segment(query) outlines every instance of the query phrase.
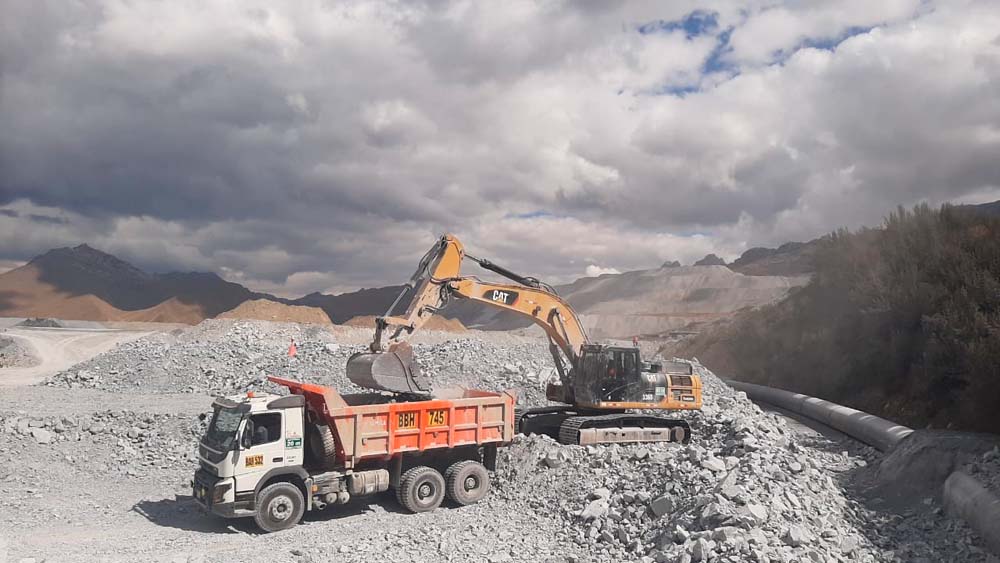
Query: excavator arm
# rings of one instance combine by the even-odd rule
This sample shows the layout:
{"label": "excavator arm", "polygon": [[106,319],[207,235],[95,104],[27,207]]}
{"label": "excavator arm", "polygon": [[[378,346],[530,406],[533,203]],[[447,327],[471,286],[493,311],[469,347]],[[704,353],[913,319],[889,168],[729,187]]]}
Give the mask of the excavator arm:
{"label": "excavator arm", "polygon": [[[486,260],[467,255],[459,241],[451,235],[444,235],[421,260],[416,271],[385,315],[376,318],[376,331],[369,353],[354,354],[348,362],[348,377],[358,385],[382,390],[420,394],[429,392],[430,384],[419,374],[419,367],[413,359],[412,350],[403,338],[419,328],[453,298],[467,299],[520,315],[540,326],[547,334],[552,355],[563,386],[569,386],[570,369],[576,365],[582,347],[589,342],[585,330],[575,312],[551,287],[533,278],[521,276]],[[484,268],[509,278],[513,284],[484,282],[472,276],[461,276],[461,263],[466,257]],[[398,317],[391,314],[407,294],[413,292],[405,312]],[[385,332],[391,333],[388,348],[382,346]]]}

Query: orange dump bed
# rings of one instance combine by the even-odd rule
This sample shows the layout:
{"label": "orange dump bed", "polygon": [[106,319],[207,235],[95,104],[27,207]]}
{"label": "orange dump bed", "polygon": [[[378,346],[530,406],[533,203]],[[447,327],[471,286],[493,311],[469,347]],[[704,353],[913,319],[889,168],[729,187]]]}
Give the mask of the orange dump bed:
{"label": "orange dump bed", "polygon": [[303,395],[310,409],[331,428],[336,439],[338,462],[350,469],[365,458],[384,458],[407,452],[417,452],[434,449],[509,443],[514,437],[513,421],[516,396],[511,390],[499,393],[459,388],[446,390],[429,400],[406,402],[386,402],[385,395],[371,394],[342,395],[332,388],[269,376],[272,382],[285,386],[294,394]]}

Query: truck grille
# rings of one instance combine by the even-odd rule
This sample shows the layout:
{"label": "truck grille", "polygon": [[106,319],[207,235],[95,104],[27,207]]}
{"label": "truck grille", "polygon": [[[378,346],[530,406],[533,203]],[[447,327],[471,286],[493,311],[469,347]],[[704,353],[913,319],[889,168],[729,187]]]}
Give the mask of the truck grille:
{"label": "truck grille", "polygon": [[205,485],[206,487],[210,489],[214,488],[215,484],[221,480],[214,475],[207,472],[203,468],[196,471],[194,478],[195,482]]}
{"label": "truck grille", "polygon": [[202,470],[214,476],[218,476],[218,472],[216,467],[208,463],[203,460],[200,460],[200,466]]}

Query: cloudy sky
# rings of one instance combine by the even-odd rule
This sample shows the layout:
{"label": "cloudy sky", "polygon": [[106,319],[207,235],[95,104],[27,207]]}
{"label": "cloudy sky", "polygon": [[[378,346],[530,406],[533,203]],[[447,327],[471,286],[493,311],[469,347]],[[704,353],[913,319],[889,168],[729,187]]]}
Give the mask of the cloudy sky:
{"label": "cloudy sky", "polygon": [[315,290],[338,291],[401,282],[439,233],[455,232],[472,253],[556,283],[603,271],[655,267],[666,260],[694,261],[712,251],[730,260],[749,247],[814,238],[840,226],[873,225],[899,203],[1000,200],[1000,6],[994,1],[603,2],[599,1],[414,2],[66,0],[0,0],[0,268],[14,266],[49,248],[87,242],[151,270],[210,270],[260,289],[295,295]]}

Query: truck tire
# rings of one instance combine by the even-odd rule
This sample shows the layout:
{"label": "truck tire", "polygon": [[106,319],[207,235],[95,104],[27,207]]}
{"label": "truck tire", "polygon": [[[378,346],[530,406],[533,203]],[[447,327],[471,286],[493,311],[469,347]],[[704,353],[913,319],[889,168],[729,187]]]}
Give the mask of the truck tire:
{"label": "truck tire", "polygon": [[307,437],[309,450],[315,465],[325,469],[329,469],[336,465],[336,457],[337,447],[335,438],[329,426],[322,424],[310,424]]}
{"label": "truck tire", "polygon": [[425,466],[418,466],[410,469],[401,476],[396,492],[397,499],[402,507],[414,513],[425,512],[433,510],[439,506],[445,497],[445,481],[442,475],[435,469]]}
{"label": "truck tire", "polygon": [[304,512],[304,501],[302,493],[296,485],[288,482],[279,482],[270,485],[261,490],[257,497],[256,506],[255,521],[259,528],[265,532],[276,532],[292,527],[300,521]]}
{"label": "truck tire", "polygon": [[490,486],[490,479],[489,474],[485,467],[477,461],[465,460],[453,464],[446,470],[446,493],[449,499],[463,506],[473,504],[483,499],[488,493]]}

